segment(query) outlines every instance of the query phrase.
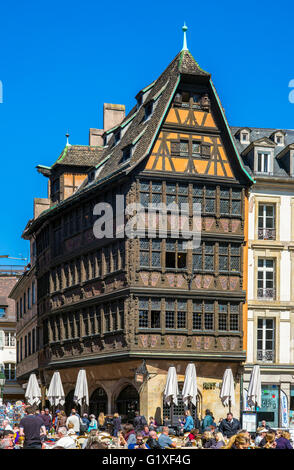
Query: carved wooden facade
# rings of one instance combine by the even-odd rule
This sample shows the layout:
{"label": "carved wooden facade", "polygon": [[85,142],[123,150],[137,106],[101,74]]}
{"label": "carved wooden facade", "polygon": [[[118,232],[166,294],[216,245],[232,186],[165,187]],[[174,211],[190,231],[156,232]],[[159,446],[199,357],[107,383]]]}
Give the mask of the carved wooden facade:
{"label": "carved wooden facade", "polygon": [[[119,173],[109,181],[102,181],[87,191],[81,191],[79,197],[68,198],[66,204],[58,205],[29,230],[35,231],[37,243],[38,311],[41,336],[40,367],[61,367],[66,365],[142,357],[220,360],[224,358],[238,362],[245,360],[244,333],[246,319],[247,193],[250,182],[244,173],[232,146],[228,129],[208,77],[198,83],[198,76],[182,74],[178,86],[173,90],[164,116],[148,153],[127,173]],[[124,194],[126,204],[136,201],[146,208],[149,203],[186,204],[187,209],[182,220],[191,225],[193,203],[200,203],[202,207],[201,226],[201,246],[196,249],[185,249],[181,238],[171,238],[172,215],[168,216],[168,237],[95,239],[92,228],[96,218],[93,214],[94,205],[105,200],[114,206],[117,193]]]}

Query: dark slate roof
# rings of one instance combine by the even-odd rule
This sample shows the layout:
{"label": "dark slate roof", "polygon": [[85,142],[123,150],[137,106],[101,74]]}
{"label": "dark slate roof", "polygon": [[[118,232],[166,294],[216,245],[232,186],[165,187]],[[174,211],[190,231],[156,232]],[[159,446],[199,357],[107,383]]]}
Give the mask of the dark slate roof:
{"label": "dark slate roof", "polygon": [[[185,75],[198,76],[199,80],[208,85],[221,112],[220,119],[230,135],[230,130],[215,89],[210,79],[210,74],[201,69],[189,51],[183,49],[174,59],[157,79],[138,93],[144,93],[144,100],[139,107],[135,106],[120,124],[111,130],[106,131],[103,135],[107,135],[107,147],[94,147],[72,146],[64,149],[62,153],[51,169],[59,164],[78,165],[90,165],[89,176],[95,172],[95,179],[87,178],[73,195],[44,211],[26,230],[27,234],[32,232],[50,212],[51,214],[63,206],[71,203],[73,199],[78,198],[102,183],[119,174],[126,174],[132,171],[150,152],[155,139],[182,76]],[[253,179],[246,171],[234,146],[233,137],[229,143],[239,162],[242,173],[248,182],[252,183]],[[123,149],[131,145],[132,147],[131,158],[127,161],[122,161]],[[145,108],[150,102],[154,102],[151,116],[145,120]],[[121,139],[115,144],[115,131],[121,128]],[[47,173],[50,168],[42,167]]]}
{"label": "dark slate roof", "polygon": [[[231,126],[230,128],[238,151],[243,161],[245,169],[253,176],[253,169],[251,169],[248,163],[246,156],[242,156],[242,152],[250,145],[254,142],[259,140],[263,138],[267,138],[269,139],[272,134],[278,131],[283,131],[285,135],[284,146],[275,145],[274,150],[274,162],[273,171],[271,175],[265,175],[266,177],[270,176],[275,177],[289,178],[290,176],[284,168],[282,159],[278,159],[277,156],[290,144],[294,144],[294,130],[280,129],[267,128],[243,127],[239,127]],[[241,130],[246,128],[250,130],[250,142],[246,144],[242,144],[239,138],[235,136]],[[259,173],[258,177],[263,177]]]}
{"label": "dark slate roof", "polygon": [[[154,84],[146,94],[146,97],[142,105],[137,110],[137,106],[134,107],[118,127],[122,128],[123,134],[119,142],[115,145],[115,140],[114,133],[108,140],[108,145],[103,151],[101,159],[104,160],[107,156],[111,155],[99,173],[99,179],[102,179],[121,169],[127,169],[129,171],[141,161],[148,153],[153,142],[153,139],[160,124],[163,116],[177,85],[181,73],[204,76],[209,79],[210,75],[202,70],[191,55],[189,51],[181,51],[154,83]],[[132,144],[133,148],[131,159],[127,162],[122,162],[123,149]],[[153,101],[153,110],[151,118],[145,120],[145,109],[146,105]],[[134,114],[135,115],[128,125],[126,124]]]}
{"label": "dark slate roof", "polygon": [[94,146],[69,145],[68,145],[64,149],[56,161],[51,168],[55,167],[57,165],[63,165],[84,166],[91,167],[95,165],[99,162],[102,152],[102,147]]}

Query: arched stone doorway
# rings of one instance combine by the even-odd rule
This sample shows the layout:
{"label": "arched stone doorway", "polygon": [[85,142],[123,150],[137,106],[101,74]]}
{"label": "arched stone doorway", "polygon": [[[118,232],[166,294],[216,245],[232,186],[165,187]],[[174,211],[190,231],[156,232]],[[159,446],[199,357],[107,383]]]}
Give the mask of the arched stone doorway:
{"label": "arched stone doorway", "polygon": [[71,411],[73,408],[76,409],[79,414],[80,414],[80,406],[75,403],[73,399],[74,395],[74,389],[67,394],[67,395],[65,399],[64,410],[67,416],[71,415]]}
{"label": "arched stone doorway", "polygon": [[[201,395],[198,390],[196,405],[191,404],[189,408],[186,407],[183,401],[182,392],[183,387],[184,383],[179,383],[178,386],[179,390],[179,394],[177,398],[178,405],[174,405],[173,410],[173,424],[178,424],[179,418],[183,418],[186,410],[190,409],[192,417],[193,417],[195,421],[196,418],[200,419],[202,406],[202,399]],[[171,407],[166,404],[163,399],[163,421],[166,416],[169,420],[171,417]]]}
{"label": "arched stone doorway", "polygon": [[133,385],[128,385],[122,389],[117,398],[115,403],[116,409],[122,418],[122,422],[132,422],[135,416],[135,411],[139,411],[140,407],[140,400],[139,393]]}
{"label": "arched stone doorway", "polygon": [[98,387],[92,394],[89,401],[89,414],[93,414],[97,417],[102,411],[106,416],[107,413],[108,397],[105,391],[102,387]]}

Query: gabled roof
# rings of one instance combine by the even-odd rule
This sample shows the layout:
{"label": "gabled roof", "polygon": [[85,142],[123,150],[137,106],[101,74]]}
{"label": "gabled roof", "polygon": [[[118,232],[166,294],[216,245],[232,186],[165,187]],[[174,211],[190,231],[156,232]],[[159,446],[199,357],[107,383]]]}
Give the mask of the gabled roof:
{"label": "gabled roof", "polygon": [[[255,181],[245,167],[240,157],[223,109],[209,73],[205,72],[198,64],[188,50],[181,50],[160,76],[150,85],[142,90],[146,95],[144,102],[140,107],[135,106],[125,118],[119,126],[115,126],[112,131],[122,127],[123,131],[120,140],[116,144],[114,132],[110,133],[108,145],[104,147],[70,146],[64,150],[51,169],[59,165],[87,165],[92,168],[96,167],[96,179],[91,181],[87,178],[73,195],[42,213],[36,221],[28,228],[27,232],[34,230],[34,228],[47,213],[56,210],[60,207],[71,203],[73,199],[80,197],[85,193],[119,175],[130,173],[150,152],[157,136],[182,77],[197,77],[200,84],[206,85],[211,92],[212,98],[217,110],[217,117],[226,135],[226,140],[231,155],[235,158],[236,164],[246,181],[250,184]],[[122,161],[123,149],[130,145],[134,145],[131,157],[128,161]],[[153,102],[153,111],[149,118],[145,120],[145,107],[149,102]]]}
{"label": "gabled roof", "polygon": [[291,150],[294,150],[294,143],[290,143],[292,144],[289,144],[282,149],[280,153],[277,154],[276,158],[279,159],[283,157],[285,155]]}
{"label": "gabled roof", "polygon": [[273,148],[276,147],[276,143],[271,140],[271,139],[267,137],[263,137],[261,138],[256,140],[252,142],[251,143],[248,147],[246,147],[242,153],[242,155],[246,155],[256,146],[262,146],[269,147]]}
{"label": "gabled roof", "polygon": [[98,163],[100,159],[102,153],[103,147],[93,146],[69,145],[65,147],[56,161],[51,167],[47,167],[43,165],[37,165],[37,170],[45,176],[50,176],[52,169],[56,169],[59,165],[70,166],[76,166],[90,168]]}
{"label": "gabled roof", "polygon": [[[253,176],[253,171],[247,158],[245,150],[249,148],[250,145],[252,149],[252,143],[256,143],[261,142],[267,139],[273,149],[273,170],[272,175],[267,175],[268,177],[275,178],[280,178],[287,179],[291,178],[286,168],[283,164],[283,156],[290,150],[294,148],[294,129],[285,129],[263,128],[250,127],[251,131],[250,136],[250,144],[241,142],[240,140],[234,137],[235,144],[240,155],[242,155],[243,160],[243,164],[248,173]],[[282,147],[273,142],[270,138],[274,133],[279,131],[283,131],[285,136],[285,141]],[[231,127],[232,133],[235,137],[238,130],[245,128],[243,127]],[[258,175],[258,179],[262,176]]]}
{"label": "gabled roof", "polygon": [[[115,142],[115,136],[110,134],[108,144],[103,150],[101,158],[104,160],[107,155],[111,154],[111,158],[104,165],[97,178],[103,180],[120,171],[120,169],[129,173],[149,154],[179,83],[182,76],[197,76],[201,82],[211,88],[213,96],[215,95],[217,105],[220,109],[222,119],[227,131],[230,136],[230,144],[238,162],[247,179],[253,181],[251,177],[244,169],[238,153],[234,145],[232,136],[222,108],[214,87],[210,79],[210,74],[203,70],[195,60],[188,50],[181,50],[157,80],[143,90],[144,92],[148,93],[143,104],[137,110],[137,107],[133,108],[120,125],[112,129],[124,128],[124,132],[118,143]],[[122,155],[123,149],[130,145],[133,145],[132,155],[128,163],[122,162]],[[145,120],[145,109],[149,102],[153,102],[153,109],[151,117]],[[140,135],[140,139],[136,138]]]}

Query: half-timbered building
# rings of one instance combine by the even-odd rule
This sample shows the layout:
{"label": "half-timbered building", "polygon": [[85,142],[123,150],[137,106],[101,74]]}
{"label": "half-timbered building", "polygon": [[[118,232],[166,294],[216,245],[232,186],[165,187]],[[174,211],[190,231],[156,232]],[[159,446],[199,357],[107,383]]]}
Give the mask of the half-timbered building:
{"label": "half-timbered building", "polygon": [[[196,363],[198,382],[198,412],[201,416],[206,408],[213,409],[216,420],[225,413],[219,398],[219,389],[225,369],[231,366],[236,382],[236,404],[232,411],[238,414],[242,365],[246,357],[246,321],[248,190],[253,181],[241,161],[217,93],[209,73],[202,70],[185,46],[160,76],[137,94],[135,105],[126,117],[122,106],[110,105],[113,127],[105,126],[103,130],[90,129],[97,145],[85,147],[68,145],[52,167],[39,166],[38,170],[48,178],[50,191],[47,201],[36,200],[37,216],[27,226],[23,237],[35,237],[37,253],[36,271],[38,291],[39,370],[41,380],[47,386],[54,371],[59,369],[67,397],[67,406],[71,405],[77,373],[80,368],[86,369],[90,395],[90,411],[110,413],[118,410],[122,415],[130,415],[137,408],[146,416],[155,416],[159,420],[170,412],[163,404],[163,392],[169,365],[176,365],[181,389],[187,363]],[[194,203],[201,204],[201,242],[197,248],[187,246],[183,237],[173,237],[171,213],[167,216],[167,236],[160,237],[156,227],[152,237],[128,238],[123,228],[131,217],[126,213],[121,221],[116,206],[117,195],[123,195],[123,208],[132,203],[140,203],[144,210],[150,204],[186,204],[185,220],[191,223]],[[98,218],[95,205],[108,202],[113,208],[113,237],[96,238],[93,228]],[[175,414],[181,414],[183,405],[180,399]]]}

